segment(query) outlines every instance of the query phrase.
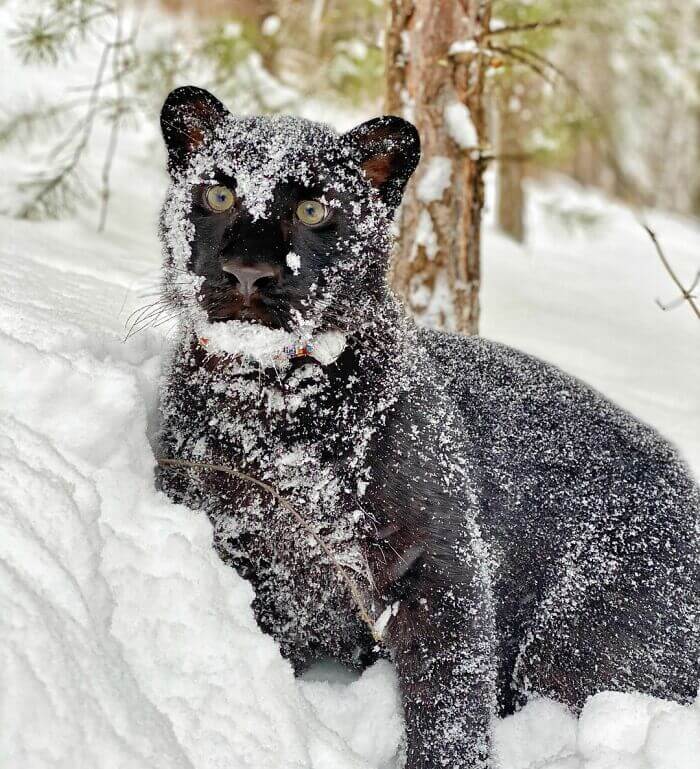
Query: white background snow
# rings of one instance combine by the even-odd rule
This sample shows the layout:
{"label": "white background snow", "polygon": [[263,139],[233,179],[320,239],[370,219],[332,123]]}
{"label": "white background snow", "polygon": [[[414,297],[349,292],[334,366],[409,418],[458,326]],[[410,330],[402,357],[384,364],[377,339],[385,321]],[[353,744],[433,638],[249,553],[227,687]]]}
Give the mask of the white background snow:
{"label": "white background snow", "polygon": [[[211,551],[208,520],[168,501],[153,489],[153,437],[157,383],[170,326],[148,329],[123,343],[125,318],[156,292],[160,251],[156,236],[157,213],[165,190],[164,159],[155,128],[127,137],[115,174],[113,202],[105,235],[95,233],[96,210],[87,210],[69,221],[35,223],[1,217],[0,263],[0,768],[7,769],[79,768],[298,769],[395,769],[402,726],[391,666],[381,662],[357,679],[327,665],[298,682],[272,640],[258,631],[249,606],[251,589]],[[674,290],[637,222],[627,209],[563,180],[530,188],[528,244],[521,248],[486,226],[482,333],[546,358],[585,380],[656,427],[680,447],[696,474],[700,474],[699,324],[684,307],[664,314],[653,302],[673,298]],[[695,769],[700,755],[700,705],[685,708],[638,695],[602,693],[590,700],[578,721],[553,702],[537,701],[494,727],[504,769]],[[650,218],[681,275],[689,279],[698,265],[700,230],[697,223],[656,212]],[[2,151],[4,205],[22,157],[15,148]],[[14,99],[28,85],[19,79],[2,86]]]}

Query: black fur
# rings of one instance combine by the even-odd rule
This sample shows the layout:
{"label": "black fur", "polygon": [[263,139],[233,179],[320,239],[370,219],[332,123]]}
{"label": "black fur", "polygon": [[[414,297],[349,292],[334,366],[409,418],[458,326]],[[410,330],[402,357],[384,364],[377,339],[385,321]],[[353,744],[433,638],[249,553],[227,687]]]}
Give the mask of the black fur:
{"label": "black fur", "polygon": [[[378,649],[345,586],[313,539],[267,494],[249,483],[219,473],[162,471],[161,485],[169,495],[209,514],[219,554],[255,586],[255,616],[300,672],[316,659],[329,655],[360,668],[387,651],[397,665],[406,717],[408,769],[481,767],[489,764],[489,721],[494,712],[509,713],[535,691],[550,695],[577,710],[588,695],[600,689],[637,690],[686,703],[696,694],[698,678],[698,491],[673,450],[659,436],[580,383],[546,364],[489,341],[415,329],[385,285],[391,215],[419,155],[416,129],[398,118],[378,119],[341,137],[323,126],[289,118],[230,118],[200,89],[179,89],[165,102],[164,123],[173,181],[162,219],[165,259],[164,296],[183,313],[182,328],[163,387],[161,452],[168,457],[229,465],[271,483],[297,507],[356,577],[369,611],[385,620],[384,649]],[[223,322],[245,334],[243,320],[278,329],[346,332],[347,344],[336,361],[322,366],[309,357],[297,358],[280,370],[230,350],[207,347],[200,338]],[[226,263],[274,266],[276,279],[264,282],[249,305],[221,268]],[[326,199],[332,214],[320,229],[307,228],[294,217],[295,204],[310,197]],[[225,184],[239,193],[234,209],[215,215],[202,204],[202,193],[211,183]],[[291,251],[301,259],[298,275],[285,257]]]}

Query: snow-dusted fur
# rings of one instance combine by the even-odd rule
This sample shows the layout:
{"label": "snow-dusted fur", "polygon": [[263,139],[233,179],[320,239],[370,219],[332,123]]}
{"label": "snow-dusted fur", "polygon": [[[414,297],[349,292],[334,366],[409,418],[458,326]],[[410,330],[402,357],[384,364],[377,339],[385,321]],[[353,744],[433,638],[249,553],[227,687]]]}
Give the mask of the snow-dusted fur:
{"label": "snow-dusted fur", "polygon": [[[261,627],[273,635],[298,672],[326,655],[359,667],[388,652],[397,665],[406,719],[408,769],[495,766],[489,755],[489,722],[495,711],[510,712],[532,692],[546,693],[576,709],[596,689],[636,690],[685,702],[694,696],[698,679],[698,492],[675,453],[656,434],[569,376],[537,360],[485,340],[416,330],[385,285],[391,217],[418,156],[416,131],[398,118],[374,120],[341,137],[322,125],[291,118],[234,118],[208,93],[188,87],[171,93],[162,113],[172,181],[163,213],[164,296],[181,315],[180,330],[162,391],[162,456],[229,466],[269,483],[288,499],[356,581],[384,642],[377,646],[344,583],[316,540],[271,495],[245,480],[202,470],[163,470],[159,481],[170,496],[209,513],[217,549],[255,588],[254,608]],[[263,261],[280,269],[277,285],[256,301],[264,324],[242,321],[235,286],[225,282],[221,264],[232,256],[246,263]],[[310,355],[289,360],[274,354],[291,340],[314,340],[332,330],[347,342],[333,362],[320,363]],[[292,200],[321,198],[333,213],[330,226],[314,232],[294,220]],[[228,215],[205,212],[197,201],[208,183],[235,187],[238,207]]]}

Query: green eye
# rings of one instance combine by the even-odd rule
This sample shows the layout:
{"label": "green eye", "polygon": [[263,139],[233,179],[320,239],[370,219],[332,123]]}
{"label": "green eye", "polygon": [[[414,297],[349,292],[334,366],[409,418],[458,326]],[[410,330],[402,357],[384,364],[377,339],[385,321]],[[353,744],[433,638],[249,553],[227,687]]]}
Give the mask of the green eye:
{"label": "green eye", "polygon": [[324,204],[317,200],[304,200],[299,203],[296,210],[296,217],[304,224],[311,227],[318,225],[326,219],[328,214],[328,209]]}
{"label": "green eye", "polygon": [[208,188],[205,193],[205,200],[207,205],[213,212],[220,213],[226,211],[232,207],[235,201],[235,196],[231,190],[227,187],[222,185],[216,185]]}

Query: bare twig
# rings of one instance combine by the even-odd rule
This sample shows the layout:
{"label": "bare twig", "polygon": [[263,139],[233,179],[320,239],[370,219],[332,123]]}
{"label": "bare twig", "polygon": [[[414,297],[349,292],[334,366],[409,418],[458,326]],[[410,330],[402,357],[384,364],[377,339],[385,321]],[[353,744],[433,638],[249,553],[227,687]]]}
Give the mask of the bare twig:
{"label": "bare twig", "polygon": [[117,148],[121,119],[121,113],[124,102],[124,90],[123,79],[120,75],[123,45],[122,34],[122,18],[121,7],[117,4],[116,11],[116,23],[115,40],[113,45],[112,68],[113,78],[116,84],[117,94],[115,105],[115,113],[112,117],[112,122],[101,175],[100,206],[100,211],[97,231],[102,232],[105,227],[110,197],[110,179],[112,166]]}
{"label": "bare twig", "polygon": [[[687,301],[697,317],[700,319],[700,309],[692,292],[697,285],[700,278],[700,271],[690,287],[686,289],[678,277],[667,258],[654,231],[646,221],[640,219],[640,224],[648,234],[665,269],[679,290],[681,295],[679,298],[682,301]],[[657,299],[657,303],[663,310],[670,309],[671,305],[663,306]]]}
{"label": "bare twig", "polygon": [[193,462],[184,460],[165,458],[157,458],[158,466],[185,469],[195,469],[226,474],[244,480],[257,486],[269,494],[288,512],[307,534],[313,538],[331,562],[339,577],[346,585],[357,607],[359,615],[370,631],[375,642],[381,643],[381,637],[375,628],[375,624],[365,605],[361,590],[353,578],[342,566],[331,549],[317,532],[313,530],[294,506],[271,485],[252,476],[227,466],[214,464]]}
{"label": "bare twig", "polygon": [[522,163],[530,161],[537,157],[537,152],[522,152],[520,153],[483,153],[479,155],[479,160],[486,163],[495,161],[500,162],[507,162]]}
{"label": "bare twig", "polygon": [[491,29],[486,32],[484,37],[488,38],[500,35],[504,35],[525,32],[532,32],[560,27],[565,23],[563,19],[553,19],[546,21],[539,21],[517,25],[510,25]]}

